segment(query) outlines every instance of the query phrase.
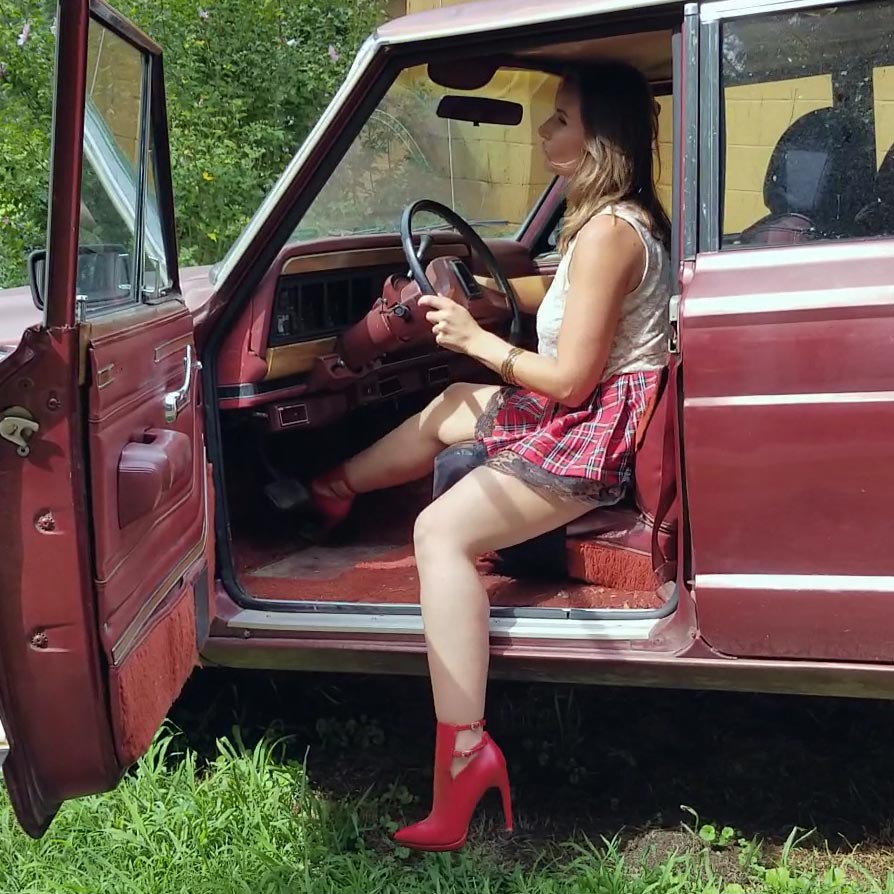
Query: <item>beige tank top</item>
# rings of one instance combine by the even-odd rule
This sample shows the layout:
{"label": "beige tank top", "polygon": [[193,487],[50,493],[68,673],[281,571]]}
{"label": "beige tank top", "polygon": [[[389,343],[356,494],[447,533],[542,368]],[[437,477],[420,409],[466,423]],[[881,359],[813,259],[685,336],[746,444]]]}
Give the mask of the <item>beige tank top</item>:
{"label": "beige tank top", "polygon": [[[663,369],[667,362],[668,312],[673,283],[670,259],[664,246],[650,231],[640,209],[632,203],[622,203],[601,209],[600,214],[614,214],[630,224],[642,240],[647,255],[642,279],[637,288],[625,296],[613,344],[606,362],[602,380],[623,373]],[[569,271],[576,240],[576,236],[571,242],[558,267],[555,277],[540,306],[536,317],[539,353],[556,359],[558,351],[558,340],[569,284]]]}

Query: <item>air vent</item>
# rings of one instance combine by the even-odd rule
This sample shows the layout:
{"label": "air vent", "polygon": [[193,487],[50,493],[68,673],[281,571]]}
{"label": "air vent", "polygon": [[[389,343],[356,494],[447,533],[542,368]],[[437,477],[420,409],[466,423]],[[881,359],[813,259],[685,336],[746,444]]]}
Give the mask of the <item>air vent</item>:
{"label": "air vent", "polygon": [[282,277],[277,290],[270,336],[270,345],[279,345],[327,337],[343,331],[362,319],[370,309],[375,299],[381,295],[383,283],[388,276],[397,271],[389,267],[369,269],[361,271]]}

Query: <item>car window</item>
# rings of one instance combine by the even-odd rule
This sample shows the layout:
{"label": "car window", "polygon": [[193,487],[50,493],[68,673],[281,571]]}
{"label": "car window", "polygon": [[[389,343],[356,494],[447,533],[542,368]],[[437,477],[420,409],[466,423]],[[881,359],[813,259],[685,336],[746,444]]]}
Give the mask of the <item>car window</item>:
{"label": "car window", "polygon": [[130,281],[135,266],[138,175],[141,164],[141,130],[144,82],[143,53],[91,19],[88,41],[86,117],[82,171],[79,241],[78,290],[85,311],[108,309],[136,300],[138,293]]}
{"label": "car window", "polygon": [[724,248],[795,244],[808,241],[894,235],[894,219],[889,210],[894,200],[894,184],[886,189],[881,168],[894,140],[894,37],[886,24],[894,13],[894,4],[875,2],[754,16],[726,22],[722,27],[722,182],[721,229]]}
{"label": "car window", "polygon": [[155,172],[156,156],[148,102],[149,58],[140,50],[91,19],[88,40],[87,75],[79,237],[78,290],[83,313],[106,313],[157,295],[170,285],[159,213]]}
{"label": "car window", "polygon": [[[432,198],[454,209],[486,237],[508,235],[516,233],[552,178],[545,168],[536,128],[551,115],[558,77],[533,71],[501,70],[481,90],[455,91],[439,86],[428,77],[427,66],[420,65],[402,71],[361,130],[301,222],[293,237],[298,240],[351,233],[396,232],[403,207],[419,198]],[[446,94],[457,93],[514,101],[522,106],[522,121],[517,125],[474,124],[441,118],[435,113],[439,102]],[[420,215],[419,229],[427,223]]]}

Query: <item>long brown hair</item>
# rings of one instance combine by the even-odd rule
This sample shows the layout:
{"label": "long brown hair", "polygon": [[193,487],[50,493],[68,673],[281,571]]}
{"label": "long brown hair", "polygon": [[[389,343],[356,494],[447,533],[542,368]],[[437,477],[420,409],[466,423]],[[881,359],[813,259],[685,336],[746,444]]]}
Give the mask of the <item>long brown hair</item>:
{"label": "long brown hair", "polygon": [[569,71],[563,81],[577,90],[585,134],[585,149],[575,171],[570,175],[566,195],[566,214],[559,242],[560,251],[564,252],[573,238],[592,216],[607,206],[626,201],[639,206],[653,235],[669,248],[671,237],[671,224],[658,196],[655,182],[653,149],[657,146],[658,128],[658,105],[644,76],[634,66],[618,61],[601,61]]}

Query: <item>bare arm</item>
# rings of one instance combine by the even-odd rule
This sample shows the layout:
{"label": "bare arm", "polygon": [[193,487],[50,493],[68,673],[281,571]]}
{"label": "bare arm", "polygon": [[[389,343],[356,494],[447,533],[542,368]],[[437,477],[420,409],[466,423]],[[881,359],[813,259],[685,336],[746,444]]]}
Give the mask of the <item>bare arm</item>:
{"label": "bare arm", "polygon": [[[556,360],[527,350],[516,359],[513,375],[520,386],[570,406],[578,406],[592,393],[602,376],[613,341],[624,297],[638,286],[643,274],[645,262],[643,243],[631,225],[608,214],[591,219],[578,236],[570,267],[569,286],[559,337]],[[469,342],[467,353],[498,372],[511,346],[493,333],[481,330]]]}

